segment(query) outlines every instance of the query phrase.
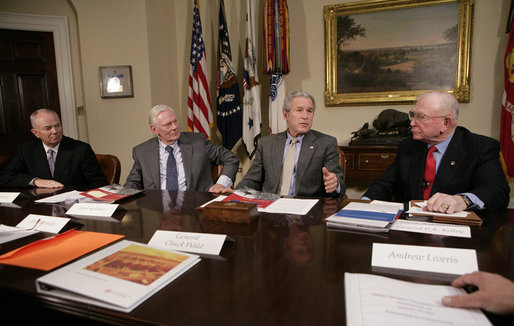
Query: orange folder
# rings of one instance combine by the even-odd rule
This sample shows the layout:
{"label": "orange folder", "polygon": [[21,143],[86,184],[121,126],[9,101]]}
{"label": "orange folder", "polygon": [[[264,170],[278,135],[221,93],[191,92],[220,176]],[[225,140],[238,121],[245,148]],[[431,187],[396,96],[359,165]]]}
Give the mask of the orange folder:
{"label": "orange folder", "polygon": [[79,231],[74,229],[52,237],[39,240],[17,249],[11,251],[0,256],[0,264],[6,264],[43,270],[48,271],[92,251],[124,237],[124,235],[119,235],[85,231]]}

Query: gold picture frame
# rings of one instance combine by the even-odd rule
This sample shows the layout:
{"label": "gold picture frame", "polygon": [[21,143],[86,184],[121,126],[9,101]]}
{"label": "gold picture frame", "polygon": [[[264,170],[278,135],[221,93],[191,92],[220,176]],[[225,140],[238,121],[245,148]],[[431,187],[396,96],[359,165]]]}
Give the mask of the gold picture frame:
{"label": "gold picture frame", "polygon": [[325,98],[325,106],[343,106],[397,104],[413,103],[417,96],[430,90],[442,90],[454,94],[459,102],[470,102],[470,65],[474,0],[371,0],[324,6],[326,79]]}

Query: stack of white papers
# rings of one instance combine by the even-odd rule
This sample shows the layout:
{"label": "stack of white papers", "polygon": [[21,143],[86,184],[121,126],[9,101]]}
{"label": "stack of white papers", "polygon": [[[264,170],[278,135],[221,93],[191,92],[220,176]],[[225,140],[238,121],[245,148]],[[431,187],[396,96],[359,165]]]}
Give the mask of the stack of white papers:
{"label": "stack of white papers", "polygon": [[441,300],[444,296],[465,294],[464,290],[448,286],[420,284],[397,280],[375,275],[345,273],[345,297],[347,322],[347,326],[375,325],[379,326],[386,325],[405,326],[444,325],[462,325],[473,326],[492,325],[483,313],[478,309],[467,309],[446,307],[442,305]]}

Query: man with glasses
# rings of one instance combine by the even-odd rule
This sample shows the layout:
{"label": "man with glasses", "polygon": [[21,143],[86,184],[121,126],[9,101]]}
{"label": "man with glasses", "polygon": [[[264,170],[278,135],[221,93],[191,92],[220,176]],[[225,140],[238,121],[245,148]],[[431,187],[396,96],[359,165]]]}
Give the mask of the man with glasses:
{"label": "man with glasses", "polygon": [[411,118],[412,138],[405,139],[400,143],[395,160],[377,181],[369,187],[363,197],[367,199],[405,201],[427,199],[426,209],[430,211],[452,213],[468,209],[500,209],[508,206],[510,189],[507,183],[499,158],[499,145],[498,140],[472,133],[464,127],[458,126],[458,104],[453,94],[436,91],[423,94],[417,98],[414,108],[410,113]]}
{"label": "man with glasses", "polygon": [[0,187],[9,187],[16,188],[20,187],[59,188],[66,186],[76,186],[90,188],[94,188],[106,185],[107,181],[101,169],[94,152],[89,144],[64,136],[60,119],[55,111],[47,109],[40,109],[33,112],[30,117],[32,127],[31,131],[37,139],[31,142],[18,146],[16,156],[0,174]]}

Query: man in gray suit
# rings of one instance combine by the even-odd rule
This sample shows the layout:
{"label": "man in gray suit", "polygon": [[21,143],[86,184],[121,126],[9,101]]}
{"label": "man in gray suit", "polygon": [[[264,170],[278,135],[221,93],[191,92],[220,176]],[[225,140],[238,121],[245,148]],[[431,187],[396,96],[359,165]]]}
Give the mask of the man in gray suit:
{"label": "man in gray suit", "polygon": [[[209,191],[215,193],[223,193],[232,186],[239,166],[239,160],[235,154],[225,148],[207,140],[203,134],[189,132],[181,133],[176,115],[173,109],[165,105],[156,105],[149,111],[148,118],[151,131],[157,136],[133,148],[133,155],[134,163],[125,183],[125,187],[140,189],[162,189],[184,191],[188,190],[195,191]],[[211,163],[223,166],[222,174],[213,186]]]}
{"label": "man in gray suit", "polygon": [[[311,129],[315,108],[314,98],[308,93],[301,91],[293,91],[285,98],[282,112],[288,126],[288,130],[262,139],[257,149],[255,158],[247,173],[235,189],[247,187],[261,191],[291,196],[341,196],[345,194],[345,186],[337,148],[337,142],[335,138]],[[288,154],[288,148],[292,148],[294,154],[292,159],[292,176],[288,176],[284,173]],[[291,180],[282,186],[282,179]]]}

